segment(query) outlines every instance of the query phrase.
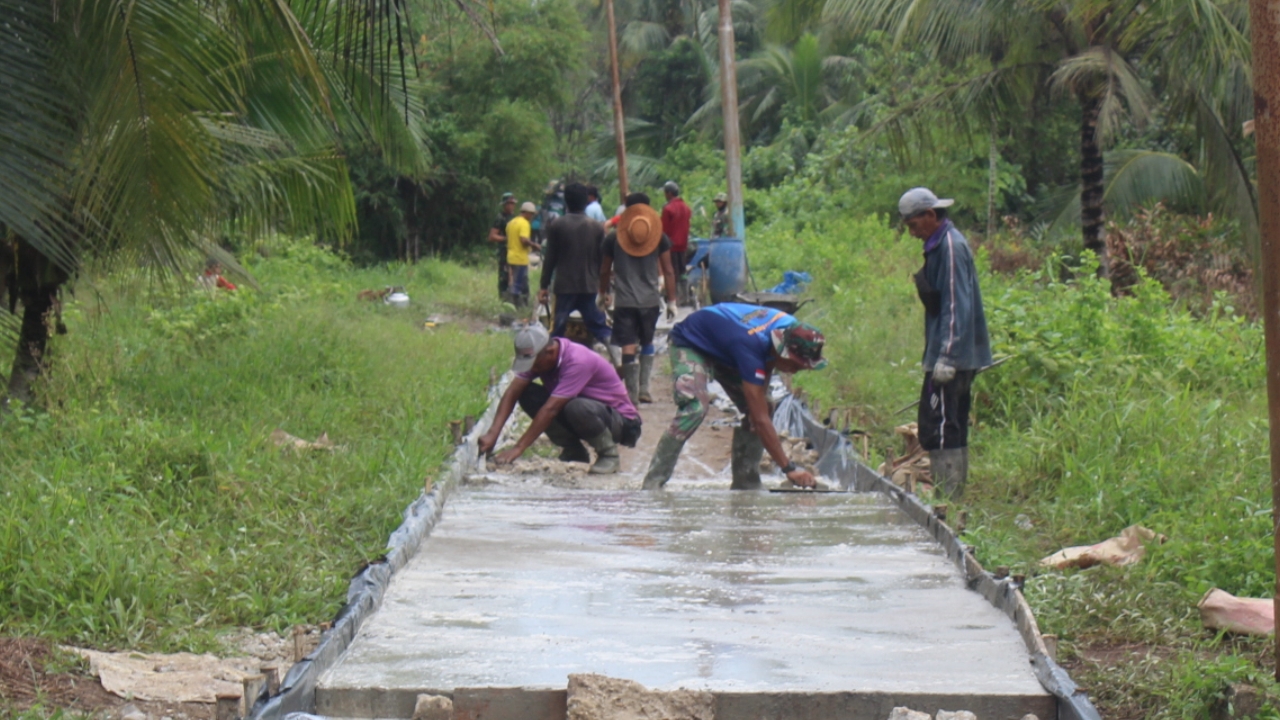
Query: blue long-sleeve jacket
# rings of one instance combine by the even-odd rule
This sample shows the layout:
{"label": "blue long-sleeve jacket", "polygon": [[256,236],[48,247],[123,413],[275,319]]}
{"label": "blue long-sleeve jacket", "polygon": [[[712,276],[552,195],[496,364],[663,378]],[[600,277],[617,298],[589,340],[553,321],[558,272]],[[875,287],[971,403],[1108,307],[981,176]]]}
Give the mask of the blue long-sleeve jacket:
{"label": "blue long-sleeve jacket", "polygon": [[971,250],[965,238],[947,219],[943,225],[925,245],[925,265],[915,276],[918,294],[925,307],[925,345],[923,368],[930,372],[940,358],[959,370],[976,370],[992,365],[990,340]]}

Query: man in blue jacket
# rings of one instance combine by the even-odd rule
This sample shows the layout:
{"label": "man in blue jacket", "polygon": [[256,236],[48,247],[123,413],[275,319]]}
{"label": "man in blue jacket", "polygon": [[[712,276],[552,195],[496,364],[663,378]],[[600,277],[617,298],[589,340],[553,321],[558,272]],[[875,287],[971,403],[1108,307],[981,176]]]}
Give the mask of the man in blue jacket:
{"label": "man in blue jacket", "polygon": [[672,328],[669,337],[674,399],[678,411],[657,445],[643,485],[646,490],[660,490],[670,478],[683,446],[704,420],[711,403],[707,385],[709,379],[716,379],[745,418],[733,431],[731,464],[732,474],[731,489],[753,490],[763,488],[758,467],[765,449],[790,481],[800,487],[814,487],[814,477],[789,459],[772,422],[767,393],[772,372],[792,373],[825,367],[826,361],[822,356],[824,337],[817,329],[779,310],[754,305],[722,303],[694,312]]}
{"label": "man in blue jacket", "polygon": [[918,294],[925,310],[925,348],[922,365],[925,371],[918,411],[918,433],[921,444],[929,453],[934,485],[955,500],[961,497],[967,477],[968,461],[967,447],[972,381],[977,372],[992,364],[989,336],[971,250],[964,236],[956,229],[946,214],[953,199],[940,199],[929,189],[920,187],[909,190],[899,200],[899,211],[911,235],[923,241],[924,266],[914,277]]}

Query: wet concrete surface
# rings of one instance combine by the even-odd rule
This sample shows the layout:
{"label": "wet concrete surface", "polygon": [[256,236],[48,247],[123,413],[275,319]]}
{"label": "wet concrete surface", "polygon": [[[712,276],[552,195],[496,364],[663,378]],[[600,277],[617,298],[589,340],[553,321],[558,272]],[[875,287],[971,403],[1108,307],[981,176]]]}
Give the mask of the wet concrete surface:
{"label": "wet concrete surface", "polygon": [[[1035,712],[1052,718],[1049,699],[1034,677],[1022,642],[1011,621],[966,587],[959,573],[926,534],[879,495],[746,493],[691,488],[663,493],[500,484],[460,488],[449,501],[442,521],[411,563],[394,578],[381,609],[370,618],[338,665],[321,678],[316,711],[338,717],[405,717],[417,692],[452,692],[460,687],[544,689],[539,712],[523,711],[526,717],[555,717],[569,673],[593,672],[628,679],[659,689],[707,689],[748,704],[781,697],[860,693],[880,698],[867,708],[925,698],[956,710],[955,698],[983,698],[1001,713]],[[802,716],[785,708],[769,717]]]}

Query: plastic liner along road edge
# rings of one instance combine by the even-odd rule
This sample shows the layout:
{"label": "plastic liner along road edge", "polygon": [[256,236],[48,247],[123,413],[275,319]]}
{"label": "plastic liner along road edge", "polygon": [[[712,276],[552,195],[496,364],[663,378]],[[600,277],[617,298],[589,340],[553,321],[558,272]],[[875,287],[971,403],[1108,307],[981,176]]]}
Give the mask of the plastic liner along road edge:
{"label": "plastic liner along road edge", "polygon": [[252,711],[246,716],[250,720],[279,720],[288,717],[298,720],[309,717],[315,705],[315,690],[321,675],[336,663],[354,639],[361,625],[379,606],[391,577],[410,560],[438,521],[448,495],[476,465],[478,439],[491,426],[501,393],[511,378],[508,372],[498,384],[489,389],[487,410],[461,444],[456,447],[447,467],[437,478],[430,491],[425,492],[405,509],[403,523],[390,535],[384,559],[370,564],[352,579],[347,592],[347,602],[336,616],[331,628],[323,634],[319,646],[291,668],[281,684],[279,694],[268,698],[265,692],[255,700]]}
{"label": "plastic liner along road edge", "polygon": [[778,430],[794,437],[805,437],[819,454],[817,468],[820,474],[839,482],[842,489],[863,492],[880,492],[890,497],[900,509],[930,533],[965,575],[968,585],[1014,621],[1026,645],[1035,674],[1045,689],[1058,699],[1058,720],[1101,720],[1101,716],[1088,698],[1087,694],[1074,683],[1066,671],[1049,656],[1033,614],[1018,584],[1011,578],[998,579],[985,570],[951,528],[935,516],[931,508],[869,467],[861,461],[847,437],[815,420],[801,399],[788,393],[779,403],[774,415],[774,423]]}

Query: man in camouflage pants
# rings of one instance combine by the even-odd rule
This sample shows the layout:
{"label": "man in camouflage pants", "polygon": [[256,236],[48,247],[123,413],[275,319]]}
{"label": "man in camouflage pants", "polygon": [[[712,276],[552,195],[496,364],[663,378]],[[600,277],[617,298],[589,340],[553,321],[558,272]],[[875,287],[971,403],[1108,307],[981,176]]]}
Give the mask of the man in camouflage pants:
{"label": "man in camouflage pants", "polygon": [[676,415],[659,442],[644,481],[644,489],[660,490],[671,477],[683,446],[701,424],[711,404],[707,384],[711,377],[718,381],[744,417],[742,424],[734,429],[732,444],[732,489],[761,489],[759,463],[765,450],[792,483],[806,488],[816,484],[812,475],[789,460],[772,423],[767,394],[770,375],[773,371],[788,373],[824,367],[822,334],[815,328],[779,310],[746,304],[719,304],[693,313],[673,328],[669,336]]}

